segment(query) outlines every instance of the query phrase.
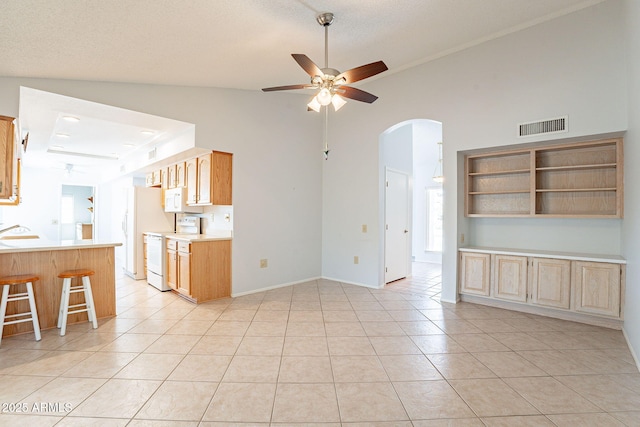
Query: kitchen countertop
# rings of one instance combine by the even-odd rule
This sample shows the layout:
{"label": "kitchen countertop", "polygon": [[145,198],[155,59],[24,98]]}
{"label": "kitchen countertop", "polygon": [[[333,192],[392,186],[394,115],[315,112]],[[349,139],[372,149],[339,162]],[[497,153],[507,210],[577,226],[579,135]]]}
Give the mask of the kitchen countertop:
{"label": "kitchen countertop", "polygon": [[90,239],[82,240],[65,240],[55,241],[40,239],[8,239],[6,240],[0,240],[0,253],[17,252],[32,252],[37,251],[64,250],[88,248],[96,248],[120,246],[123,244],[119,242],[110,242],[98,241]]}
{"label": "kitchen countertop", "polygon": [[161,232],[160,233],[154,232],[148,232],[145,234],[156,235],[160,235],[168,238],[185,241],[194,242],[212,241],[221,240],[231,240],[234,238],[232,237],[233,231],[219,231],[217,232],[212,232],[205,234],[189,234],[183,233]]}

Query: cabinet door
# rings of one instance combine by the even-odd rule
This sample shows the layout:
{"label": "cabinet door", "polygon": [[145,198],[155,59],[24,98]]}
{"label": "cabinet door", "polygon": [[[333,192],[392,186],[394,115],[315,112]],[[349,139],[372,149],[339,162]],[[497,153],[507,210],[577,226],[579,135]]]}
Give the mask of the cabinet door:
{"label": "cabinet door", "polygon": [[193,204],[197,203],[197,159],[194,158],[186,161],[185,164],[186,179],[187,193],[187,204]]}
{"label": "cabinet door", "polygon": [[167,184],[166,188],[167,188],[171,189],[176,187],[176,165],[172,165],[168,167],[167,168]]}
{"label": "cabinet door", "polygon": [[177,258],[177,251],[173,250],[167,250],[166,269],[167,278],[166,276],[167,285],[174,289],[178,288],[177,281],[178,283],[177,267],[178,263]]}
{"label": "cabinet door", "polygon": [[489,296],[490,291],[490,254],[466,252],[461,252],[460,292],[462,293]]}
{"label": "cabinet door", "polygon": [[533,258],[532,267],[531,303],[543,306],[553,307],[566,309],[570,309],[570,296],[571,282],[570,278],[571,262],[567,260],[540,258]]}
{"label": "cabinet door", "polygon": [[146,187],[150,187],[153,186],[154,175],[153,172],[150,172],[145,175],[145,185]]}
{"label": "cabinet door", "polygon": [[162,170],[157,170],[153,172],[153,186],[161,186],[162,184],[162,174],[163,176]]}
{"label": "cabinet door", "polygon": [[230,153],[220,152],[214,151],[212,157],[213,173],[212,186],[213,197],[212,204],[217,205],[232,205],[232,163],[233,155]]}
{"label": "cabinet door", "polygon": [[212,190],[212,153],[198,157],[197,176],[197,185],[198,189],[197,200],[198,204],[211,204],[212,196],[211,192]]}
{"label": "cabinet door", "polygon": [[185,162],[181,162],[175,165],[175,187],[183,187],[187,186],[186,177]]}
{"label": "cabinet door", "polygon": [[13,194],[13,173],[14,151],[14,127],[13,122],[14,118],[4,116],[0,116],[0,199],[9,199]]}
{"label": "cabinet door", "polygon": [[576,311],[615,317],[620,317],[621,278],[620,265],[616,264],[592,262],[575,261],[573,271],[574,308]]}
{"label": "cabinet door", "polygon": [[492,275],[493,296],[497,298],[513,301],[526,302],[527,298],[527,257],[521,256],[499,255],[495,255],[492,267]]}
{"label": "cabinet door", "polygon": [[178,291],[184,294],[189,295],[191,294],[191,254],[184,252],[177,252],[178,260]]}

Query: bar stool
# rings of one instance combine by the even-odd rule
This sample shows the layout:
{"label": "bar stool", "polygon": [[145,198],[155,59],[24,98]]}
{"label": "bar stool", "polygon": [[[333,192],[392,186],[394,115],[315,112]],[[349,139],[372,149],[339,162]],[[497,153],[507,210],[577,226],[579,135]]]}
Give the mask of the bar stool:
{"label": "bar stool", "polygon": [[[63,284],[57,328],[60,328],[60,336],[64,336],[66,332],[66,328],[68,315],[83,312],[87,312],[88,317],[88,321],[92,323],[94,330],[98,327],[94,304],[90,282],[90,278],[95,272],[88,269],[77,269],[64,271],[58,274],[58,278],[63,278]],[[69,306],[70,294],[79,292],[83,292],[84,296],[85,302],[72,305]],[[81,285],[72,286],[72,280],[75,278],[80,278],[82,283]]]}
{"label": "bar stool", "polygon": [[[36,341],[41,341],[41,336],[33,289],[32,283],[40,279],[38,276],[31,274],[7,276],[0,278],[0,285],[3,286],[2,295],[0,302],[0,318],[2,322],[2,328],[0,328],[0,342],[2,338],[2,333],[5,325],[15,324],[32,321]],[[10,315],[6,315],[7,303],[26,299],[29,301],[30,311]],[[12,285],[26,284],[27,292],[9,294]],[[16,319],[12,320],[7,321],[7,319]]]}

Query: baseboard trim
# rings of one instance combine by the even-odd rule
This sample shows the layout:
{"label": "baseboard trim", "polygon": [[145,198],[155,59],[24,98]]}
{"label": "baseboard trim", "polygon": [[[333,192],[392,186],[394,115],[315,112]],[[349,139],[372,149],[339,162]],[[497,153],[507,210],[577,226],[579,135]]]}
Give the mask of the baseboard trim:
{"label": "baseboard trim", "polygon": [[640,372],[640,360],[639,360],[637,355],[634,350],[633,346],[632,346],[627,333],[623,325],[622,331],[628,347],[631,354],[635,362],[637,368]]}
{"label": "baseboard trim", "polygon": [[231,297],[235,298],[239,297],[253,294],[281,288],[285,287],[322,279],[322,277],[318,276],[314,277],[305,279],[297,281],[289,282],[281,284],[269,286],[249,291],[237,293],[232,293]]}

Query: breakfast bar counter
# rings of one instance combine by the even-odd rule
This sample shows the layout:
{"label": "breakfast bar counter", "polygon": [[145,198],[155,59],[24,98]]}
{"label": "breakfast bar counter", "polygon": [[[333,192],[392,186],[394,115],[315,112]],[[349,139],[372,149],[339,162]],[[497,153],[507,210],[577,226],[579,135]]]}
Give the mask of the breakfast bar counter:
{"label": "breakfast bar counter", "polygon": [[[33,274],[38,276],[39,280],[33,283],[36,304],[41,330],[56,327],[62,290],[62,280],[57,277],[61,271],[84,268],[94,270],[95,274],[90,278],[97,318],[115,316],[116,311],[114,247],[122,243],[97,242],[93,240],[61,241],[55,242],[37,239],[0,240],[0,276],[24,274]],[[30,322],[4,326],[3,336],[29,332],[33,330]],[[7,314],[28,310],[27,300],[8,304]],[[68,323],[70,324],[88,320],[86,312],[69,315]],[[75,297],[82,301],[82,295],[72,294],[70,304],[76,304]]]}

